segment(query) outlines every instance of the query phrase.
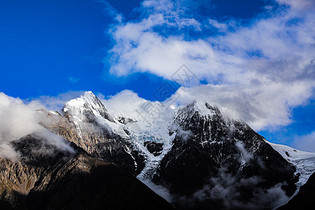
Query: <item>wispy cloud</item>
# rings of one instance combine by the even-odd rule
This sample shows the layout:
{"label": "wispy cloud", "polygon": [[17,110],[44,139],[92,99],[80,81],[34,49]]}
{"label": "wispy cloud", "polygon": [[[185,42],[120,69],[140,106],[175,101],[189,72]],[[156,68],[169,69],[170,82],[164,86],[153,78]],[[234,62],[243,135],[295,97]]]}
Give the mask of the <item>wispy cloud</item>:
{"label": "wispy cloud", "polygon": [[[188,14],[183,4],[178,5],[177,1],[162,0],[164,1],[145,0],[140,8],[143,19],[117,24],[110,30],[116,45],[111,49],[112,61],[111,73],[121,76],[131,74],[135,72],[148,72],[171,80],[173,73],[183,64],[187,65],[200,80],[206,80],[211,86],[199,87],[199,93],[207,93],[209,103],[220,103],[221,108],[236,112],[238,107],[247,108],[239,115],[257,130],[277,126],[288,125],[291,121],[291,109],[304,103],[311,97],[312,91],[315,86],[315,67],[314,63],[315,45],[315,11],[313,1],[309,0],[296,1],[286,0],[279,0],[278,4],[287,5],[276,10],[267,9],[266,15],[260,15],[253,19],[250,24],[243,25],[235,20],[229,20],[222,22],[210,18],[206,21],[199,21],[192,14]],[[187,37],[188,31],[210,35],[197,37]],[[211,35],[207,32],[214,29],[219,30],[221,34]],[[224,104],[229,100],[231,104]]]}
{"label": "wispy cloud", "polygon": [[41,96],[37,98],[28,99],[33,103],[37,102],[36,103],[50,110],[59,111],[63,108],[66,102],[72,99],[79,97],[85,91],[68,91],[68,92],[60,94],[56,96]]}
{"label": "wispy cloud", "polygon": [[70,77],[68,78],[71,83],[75,83],[79,82],[80,79],[75,77]]}
{"label": "wispy cloud", "polygon": [[300,150],[305,151],[311,152],[315,152],[315,131],[312,132],[312,133],[302,136],[296,136],[293,143],[293,147],[294,147]]}
{"label": "wispy cloud", "polygon": [[18,154],[14,151],[10,145],[10,142],[18,139],[41,128],[38,123],[38,119],[36,116],[35,112],[31,107],[31,105],[27,106],[19,99],[14,99],[16,98],[9,97],[2,93],[0,93],[0,153],[0,157],[5,158],[14,159],[18,159]]}

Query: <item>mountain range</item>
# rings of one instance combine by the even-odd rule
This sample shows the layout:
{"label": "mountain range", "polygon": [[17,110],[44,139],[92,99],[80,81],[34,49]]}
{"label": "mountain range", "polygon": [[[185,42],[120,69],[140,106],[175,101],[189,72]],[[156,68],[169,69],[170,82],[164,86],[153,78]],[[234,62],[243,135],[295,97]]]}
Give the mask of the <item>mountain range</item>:
{"label": "mountain range", "polygon": [[[61,112],[39,108],[36,112],[40,119],[40,124],[47,134],[32,133],[11,142],[11,146],[19,155],[19,160],[0,159],[0,209],[127,209],[131,208],[144,209],[273,209],[293,209],[305,203],[305,208],[311,209],[314,197],[311,190],[314,186],[315,154],[296,150],[287,146],[272,144],[253,130],[243,121],[234,119],[222,112],[219,107],[212,106],[208,101],[196,100],[181,106],[166,105],[162,103],[147,101],[143,99],[129,101],[124,110],[117,110],[117,107],[107,109],[103,102],[91,92],[85,92],[79,97],[66,102]],[[49,136],[58,136],[58,143],[49,141]],[[59,142],[68,146],[66,148],[58,146]]]}

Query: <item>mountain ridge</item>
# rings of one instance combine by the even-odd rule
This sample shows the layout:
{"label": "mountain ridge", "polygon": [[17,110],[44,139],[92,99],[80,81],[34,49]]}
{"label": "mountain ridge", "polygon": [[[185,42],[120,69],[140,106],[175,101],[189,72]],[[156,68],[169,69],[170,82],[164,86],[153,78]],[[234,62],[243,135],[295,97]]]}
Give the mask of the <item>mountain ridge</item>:
{"label": "mountain ridge", "polygon": [[[165,113],[158,113],[158,121],[165,123],[161,128],[158,122],[148,126],[149,129],[145,129],[140,132],[137,129],[143,129],[141,119],[130,119],[129,122],[120,125],[127,135],[122,135],[122,141],[130,143],[129,149],[136,151],[140,154],[142,167],[133,174],[138,174],[138,178],[145,183],[151,182],[155,185],[162,187],[172,195],[173,203],[177,203],[176,206],[182,208],[180,202],[175,200],[181,200],[181,196],[193,197],[193,191],[189,192],[183,194],[183,189],[179,189],[179,195],[170,187],[170,183],[161,180],[161,171],[168,171],[163,167],[164,163],[170,156],[178,158],[178,154],[172,152],[177,145],[179,150],[179,154],[183,154],[188,144],[188,150],[197,149],[194,153],[198,153],[196,161],[198,162],[204,158],[209,159],[207,154],[216,153],[219,158],[222,151],[222,145],[226,145],[227,151],[222,153],[228,155],[234,154],[232,159],[227,163],[237,168],[230,170],[233,178],[237,170],[235,169],[246,171],[241,177],[246,179],[255,174],[255,171],[262,171],[257,174],[259,178],[264,173],[262,179],[267,179],[270,181],[257,181],[256,185],[266,185],[261,189],[262,191],[271,190],[273,186],[284,191],[283,195],[278,194],[279,202],[271,205],[277,206],[285,202],[286,199],[281,197],[291,197],[303,183],[310,174],[304,175],[302,182],[297,185],[294,183],[298,182],[300,174],[296,172],[295,165],[287,160],[262,137],[256,133],[245,123],[241,121],[231,119],[227,116],[221,114],[220,110],[206,102],[198,101],[194,101],[186,105],[178,107],[172,110],[162,104],[156,103],[154,105],[165,110]],[[176,173],[173,169],[178,168],[179,163],[174,163],[169,174],[174,176],[171,183],[189,174],[189,171],[182,173],[183,165],[180,169],[180,173]],[[208,175],[203,177],[198,174],[189,177],[184,183],[188,186],[189,180],[199,179],[204,180]],[[160,147],[159,155],[155,155],[148,149],[147,145],[155,145],[152,147]],[[219,170],[219,164],[212,169],[218,173],[231,176],[230,172]],[[182,163],[191,163],[194,152],[189,151],[187,155],[187,159]],[[193,183],[195,193],[203,188],[202,184]],[[150,130],[154,130],[163,137],[157,140]],[[257,165],[250,169],[246,164],[246,161],[254,161],[253,165]],[[264,172],[263,168],[266,163],[273,166]],[[231,206],[229,204],[218,208],[239,208],[236,206]],[[218,202],[212,199],[211,204],[217,206],[222,200]],[[220,179],[220,176],[212,174],[211,179]],[[134,161],[137,166],[139,163],[134,160],[138,158],[129,153]],[[278,175],[268,175],[272,171],[278,171]],[[200,174],[200,166],[195,169]],[[289,183],[283,184],[279,184],[284,180]],[[209,162],[203,167],[205,168],[209,167]],[[199,156],[204,152],[206,157]],[[134,131],[135,124],[138,128]],[[279,170],[279,166],[285,167]],[[119,124],[118,119],[115,124]],[[259,145],[263,145],[261,150]],[[270,159],[274,158],[274,163]],[[228,140],[232,142],[227,144]],[[246,205],[241,207],[245,209]]]}

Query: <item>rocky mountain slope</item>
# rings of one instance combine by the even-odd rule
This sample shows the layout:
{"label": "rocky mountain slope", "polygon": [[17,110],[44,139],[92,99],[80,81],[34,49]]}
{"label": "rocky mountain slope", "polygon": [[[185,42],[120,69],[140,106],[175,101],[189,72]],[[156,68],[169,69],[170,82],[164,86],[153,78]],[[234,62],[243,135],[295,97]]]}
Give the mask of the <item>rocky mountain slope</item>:
{"label": "rocky mountain slope", "polygon": [[93,158],[80,148],[71,143],[73,151],[61,151],[57,148],[51,145],[46,144],[45,140],[33,135],[28,135],[19,140],[13,142],[14,149],[21,155],[21,160],[17,162],[1,159],[0,164],[1,168],[0,177],[1,182],[0,189],[1,200],[0,201],[0,209],[125,209],[129,208],[144,209],[173,209],[173,207],[135,178],[122,170],[112,163]]}

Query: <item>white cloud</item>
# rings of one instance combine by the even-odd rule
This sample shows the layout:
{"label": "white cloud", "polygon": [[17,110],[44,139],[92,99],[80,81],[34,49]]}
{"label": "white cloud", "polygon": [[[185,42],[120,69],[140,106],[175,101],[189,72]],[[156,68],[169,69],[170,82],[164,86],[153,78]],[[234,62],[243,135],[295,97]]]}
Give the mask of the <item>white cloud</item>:
{"label": "white cloud", "polygon": [[224,23],[220,23],[219,21],[213,19],[209,19],[209,24],[213,27],[217,29],[221,32],[226,32],[228,28],[228,25]]}
{"label": "white cloud", "polygon": [[0,158],[7,158],[12,160],[16,160],[19,158],[19,154],[11,147],[11,142],[29,134],[38,133],[36,134],[45,139],[48,144],[54,145],[58,148],[71,151],[70,147],[64,142],[64,140],[49,132],[44,128],[40,124],[41,119],[36,110],[38,107],[44,107],[37,102],[32,102],[28,104],[24,104],[22,100],[15,98],[10,97],[0,92]]}
{"label": "white cloud", "polygon": [[315,131],[311,133],[303,136],[296,136],[293,143],[293,147],[303,151],[311,152],[315,152]]}
{"label": "white cloud", "polygon": [[134,120],[137,120],[142,117],[138,115],[140,110],[141,112],[141,106],[151,102],[141,98],[135,93],[129,90],[125,90],[113,96],[112,96],[108,99],[104,99],[104,96],[100,95],[99,96],[99,97],[111,115],[117,118],[122,117],[130,118]]}
{"label": "white cloud", "polygon": [[302,11],[300,10],[304,11],[307,10],[314,9],[315,5],[315,2],[312,0],[277,0],[277,2],[279,2],[281,4],[287,5],[291,6],[292,9]]}
{"label": "white cloud", "polygon": [[9,97],[2,93],[0,93],[0,153],[0,157],[14,159],[18,157],[18,156],[9,145],[10,141],[16,140],[22,137],[39,129],[38,119],[37,119],[33,109],[28,106],[24,105],[21,100]]}
{"label": "white cloud", "polygon": [[[291,109],[304,103],[311,97],[312,90],[315,86],[315,67],[314,63],[315,45],[315,14],[312,1],[305,0],[300,2],[279,0],[280,4],[288,4],[292,6],[268,16],[258,18],[249,25],[234,27],[234,31],[228,32],[229,24],[240,25],[232,22],[223,23],[209,19],[208,25],[203,26],[196,19],[185,16],[185,9],[172,1],[158,1],[148,0],[143,2],[142,9],[147,16],[141,20],[119,24],[111,31],[116,44],[111,51],[113,56],[111,73],[121,76],[137,72],[149,72],[171,80],[172,76],[180,66],[184,64],[190,68],[197,78],[207,80],[213,86],[198,87],[198,92],[209,97],[210,102],[216,103],[225,109],[230,109],[235,113],[242,111],[237,115],[258,130],[270,127],[287,125],[291,122],[290,117]],[[188,27],[192,30],[205,32],[209,26],[226,32],[219,36],[187,40],[183,35],[164,35],[157,29],[157,25],[179,31]]]}
{"label": "white cloud", "polygon": [[289,107],[295,106],[298,104],[302,104],[311,94],[311,88],[309,87],[305,93],[305,87],[298,82],[287,84],[277,84],[272,82],[262,87],[261,85],[254,86],[238,85],[207,85],[188,88],[181,88],[172,96],[177,103],[178,104],[187,104],[196,99],[202,102],[206,102],[220,108],[223,113],[231,118],[243,120],[249,124],[253,129],[258,130],[266,128],[273,128],[279,125],[287,125],[291,123],[291,117]]}

